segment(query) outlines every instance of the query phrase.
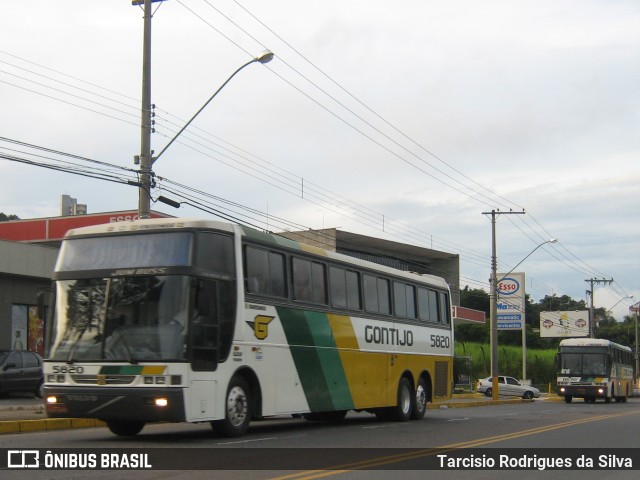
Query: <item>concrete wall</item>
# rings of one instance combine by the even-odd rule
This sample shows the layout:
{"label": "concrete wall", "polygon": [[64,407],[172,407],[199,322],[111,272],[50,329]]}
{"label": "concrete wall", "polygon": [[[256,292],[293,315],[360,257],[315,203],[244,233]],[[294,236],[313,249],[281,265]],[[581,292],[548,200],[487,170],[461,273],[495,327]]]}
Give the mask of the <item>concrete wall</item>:
{"label": "concrete wall", "polygon": [[[15,242],[0,240],[0,349],[8,349],[12,348],[15,335],[12,328],[14,306],[23,306],[32,307],[37,305],[39,292],[45,293],[45,302],[48,300],[52,285],[52,276],[58,252],[57,248],[46,247]],[[28,339],[24,338],[25,348]]]}

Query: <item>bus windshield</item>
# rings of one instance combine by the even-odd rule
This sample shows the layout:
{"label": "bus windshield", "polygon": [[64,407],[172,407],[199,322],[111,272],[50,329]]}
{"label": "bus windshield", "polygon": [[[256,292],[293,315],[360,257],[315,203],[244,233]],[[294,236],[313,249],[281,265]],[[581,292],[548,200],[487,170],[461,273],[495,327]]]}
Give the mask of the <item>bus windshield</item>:
{"label": "bus windshield", "polygon": [[582,375],[593,375],[606,376],[607,374],[606,361],[607,356],[603,353],[563,353],[561,356],[560,374],[579,376]]}
{"label": "bus windshield", "polygon": [[56,333],[50,358],[72,362],[76,360],[94,361],[103,360],[136,362],[141,361],[186,360],[186,339],[188,320],[188,307],[189,277],[180,275],[170,276],[133,276],[57,281]]}

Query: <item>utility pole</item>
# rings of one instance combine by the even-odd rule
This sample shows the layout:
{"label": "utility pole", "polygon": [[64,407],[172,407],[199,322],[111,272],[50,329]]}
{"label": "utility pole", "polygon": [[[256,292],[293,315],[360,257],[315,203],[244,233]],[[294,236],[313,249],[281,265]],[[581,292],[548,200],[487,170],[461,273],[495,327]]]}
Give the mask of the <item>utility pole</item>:
{"label": "utility pole", "polygon": [[498,347],[497,314],[497,276],[496,233],[496,215],[505,214],[524,214],[527,212],[516,212],[512,211],[504,212],[493,210],[490,212],[483,212],[483,215],[491,215],[492,233],[492,249],[491,266],[490,289],[490,335],[491,357],[492,393],[492,400],[499,400],[499,388],[498,377],[499,373],[498,362]]}
{"label": "utility pole", "polygon": [[638,327],[638,322],[640,314],[640,301],[629,308],[629,313],[633,312],[635,315],[635,372],[634,370],[635,378],[635,383],[636,387],[640,387],[640,358],[638,349],[639,347],[639,341],[638,336],[639,332]]}
{"label": "utility pole", "polygon": [[150,218],[150,205],[152,182],[152,171],[151,132],[152,128],[151,117],[151,29],[152,11],[151,6],[152,0],[144,0],[144,29],[143,52],[142,90],[141,111],[141,147],[139,159],[140,165],[140,179],[138,217],[142,219]]}
{"label": "utility pole", "polygon": [[595,329],[594,306],[594,284],[611,284],[613,281],[613,279],[600,279],[593,278],[589,279],[584,280],[590,283],[590,289],[588,292],[590,295],[589,320],[589,338],[595,338]]}

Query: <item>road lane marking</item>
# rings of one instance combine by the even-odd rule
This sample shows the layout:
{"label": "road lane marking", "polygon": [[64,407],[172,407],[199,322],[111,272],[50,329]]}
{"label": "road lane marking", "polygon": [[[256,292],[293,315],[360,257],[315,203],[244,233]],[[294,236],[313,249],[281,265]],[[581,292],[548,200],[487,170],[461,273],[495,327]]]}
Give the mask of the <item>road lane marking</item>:
{"label": "road lane marking", "polygon": [[462,448],[471,448],[527,436],[534,435],[582,424],[631,415],[640,414],[640,410],[622,413],[610,414],[563,422],[546,426],[533,428],[515,432],[446,445],[401,454],[386,456],[330,467],[330,471],[326,469],[309,470],[272,478],[271,480],[311,480],[368,468],[377,467],[447,452]]}

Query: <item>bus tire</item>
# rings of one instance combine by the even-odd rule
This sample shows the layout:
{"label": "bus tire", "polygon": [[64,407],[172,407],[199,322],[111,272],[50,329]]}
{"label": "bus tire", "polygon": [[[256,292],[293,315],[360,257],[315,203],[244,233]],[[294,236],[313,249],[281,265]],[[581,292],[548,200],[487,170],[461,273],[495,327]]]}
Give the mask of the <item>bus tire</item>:
{"label": "bus tire", "polygon": [[225,403],[225,419],[211,422],[213,429],[224,436],[232,438],[243,436],[248,430],[251,419],[251,394],[249,385],[243,377],[235,375],[231,380],[228,387]]}
{"label": "bus tire", "polygon": [[406,377],[402,377],[399,382],[397,396],[397,405],[393,410],[393,414],[392,416],[393,420],[400,422],[405,422],[411,419],[413,413],[415,402],[415,396],[410,382]]}
{"label": "bus tire", "polygon": [[573,397],[569,395],[566,395],[564,398],[565,403],[566,403],[570,404],[572,401]]}
{"label": "bus tire", "polygon": [[109,430],[114,434],[120,436],[130,437],[135,436],[142,430],[146,423],[142,421],[130,421],[110,420],[105,422]]}
{"label": "bus tire", "polygon": [[416,388],[414,402],[414,406],[412,412],[411,419],[415,420],[419,420],[423,418],[426,412],[429,398],[428,397],[428,392],[426,383],[424,379],[420,377]]}

